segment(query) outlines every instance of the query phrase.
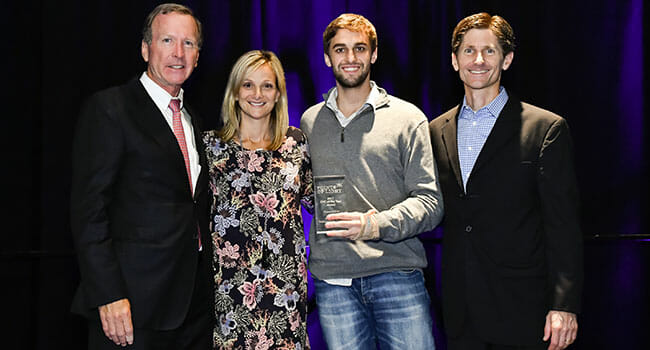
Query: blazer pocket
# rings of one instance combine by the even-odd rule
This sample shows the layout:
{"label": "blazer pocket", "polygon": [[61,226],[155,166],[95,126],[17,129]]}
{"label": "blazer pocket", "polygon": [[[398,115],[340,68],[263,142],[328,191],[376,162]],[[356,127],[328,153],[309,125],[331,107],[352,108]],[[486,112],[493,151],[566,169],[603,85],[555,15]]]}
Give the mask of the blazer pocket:
{"label": "blazer pocket", "polygon": [[519,173],[519,178],[522,179],[522,177],[526,177],[530,179],[535,179],[536,177],[538,163],[537,161],[525,160],[521,160],[520,163],[519,169],[520,175]]}

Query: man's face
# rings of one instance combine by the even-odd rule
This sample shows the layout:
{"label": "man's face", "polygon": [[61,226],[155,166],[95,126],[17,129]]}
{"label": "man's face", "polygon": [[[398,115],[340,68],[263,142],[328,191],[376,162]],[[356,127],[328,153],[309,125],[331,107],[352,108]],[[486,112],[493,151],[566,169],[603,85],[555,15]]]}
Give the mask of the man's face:
{"label": "man's face", "polygon": [[328,51],[324,56],[325,61],[327,66],[332,68],[335,77],[339,85],[346,88],[352,88],[360,86],[369,79],[370,66],[376,61],[377,55],[377,48],[372,53],[370,46],[369,39],[366,34],[345,29],[339,29],[336,34],[332,39]]}
{"label": "man's face", "polygon": [[465,34],[462,42],[458,49],[457,54],[452,53],[452,64],[455,70],[459,72],[459,75],[465,86],[465,89],[480,90],[486,89],[487,90],[495,89],[498,91],[502,71],[507,70],[513,60],[514,52],[509,52],[504,58],[503,51],[497,38],[491,30],[487,29],[471,29]]}
{"label": "man's face", "polygon": [[155,17],[152,26],[152,41],[150,45],[143,41],[141,49],[143,58],[148,64],[147,75],[155,82],[173,96],[177,96],[181,86],[190,75],[197,64],[199,54],[197,26],[192,16],[172,12],[167,14],[161,14]]}

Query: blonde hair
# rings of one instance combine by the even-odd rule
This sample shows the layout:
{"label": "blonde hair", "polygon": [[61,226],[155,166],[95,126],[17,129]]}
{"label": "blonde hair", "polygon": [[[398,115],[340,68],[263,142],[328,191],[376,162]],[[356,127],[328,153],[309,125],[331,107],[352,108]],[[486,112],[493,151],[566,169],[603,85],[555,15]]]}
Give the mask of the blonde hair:
{"label": "blonde hair", "polygon": [[282,145],[289,123],[286,84],[283,68],[278,58],[273,52],[264,50],[253,50],[244,54],[237,60],[232,69],[229,78],[224,96],[221,113],[222,120],[224,125],[220,132],[220,138],[225,142],[232,140],[239,132],[241,117],[241,109],[236,99],[244,79],[249,72],[256,70],[267,63],[274,73],[276,78],[276,86],[280,95],[271,113],[270,122],[271,142],[268,149],[276,150]]}

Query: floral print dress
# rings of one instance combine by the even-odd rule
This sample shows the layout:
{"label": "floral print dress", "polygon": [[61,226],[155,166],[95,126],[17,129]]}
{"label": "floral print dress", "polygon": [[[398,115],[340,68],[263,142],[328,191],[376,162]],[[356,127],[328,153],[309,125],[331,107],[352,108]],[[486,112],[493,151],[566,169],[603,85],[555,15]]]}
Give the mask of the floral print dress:
{"label": "floral print dress", "polygon": [[247,150],[234,141],[222,142],[215,131],[206,132],[204,137],[213,199],[211,206],[211,232],[214,249],[215,314],[216,324],[213,335],[215,349],[309,349],[306,326],[307,277],[306,245],[301,214],[301,203],[313,213],[312,176],[308,147],[305,136],[299,129],[290,126],[279,150]]}

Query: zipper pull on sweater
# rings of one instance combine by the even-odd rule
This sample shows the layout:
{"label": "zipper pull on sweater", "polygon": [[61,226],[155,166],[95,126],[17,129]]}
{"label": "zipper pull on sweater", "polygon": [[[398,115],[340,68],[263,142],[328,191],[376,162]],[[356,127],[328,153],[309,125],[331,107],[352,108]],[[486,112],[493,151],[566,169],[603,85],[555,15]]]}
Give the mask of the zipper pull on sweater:
{"label": "zipper pull on sweater", "polygon": [[344,133],[345,129],[343,126],[341,129],[340,139],[340,143],[341,141],[343,144],[344,140]]}

